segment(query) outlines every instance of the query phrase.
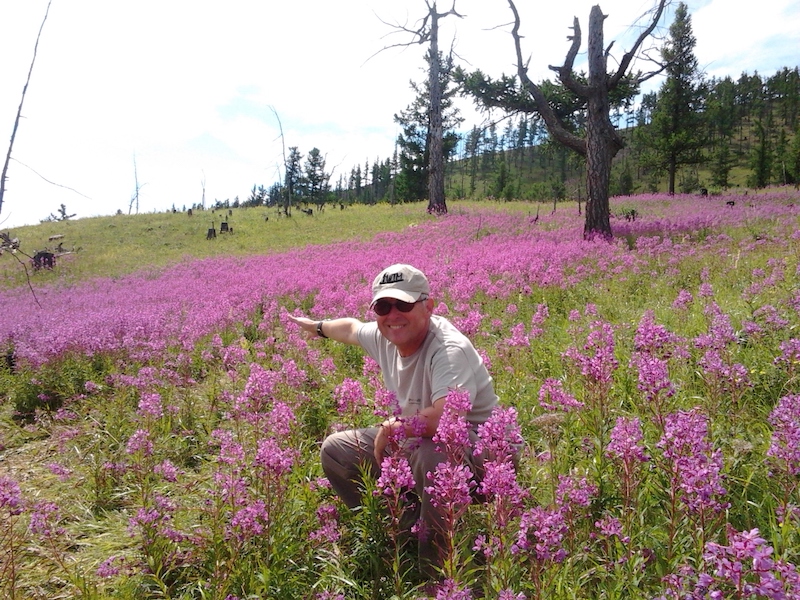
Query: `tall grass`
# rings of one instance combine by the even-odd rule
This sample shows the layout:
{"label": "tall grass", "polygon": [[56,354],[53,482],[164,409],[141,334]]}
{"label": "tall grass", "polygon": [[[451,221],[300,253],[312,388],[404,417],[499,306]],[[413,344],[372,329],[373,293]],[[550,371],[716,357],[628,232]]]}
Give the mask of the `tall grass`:
{"label": "tall grass", "polygon": [[[35,289],[43,309],[31,304],[27,287],[9,287],[0,298],[0,338],[9,359],[1,369],[0,585],[6,597],[181,598],[679,598],[796,598],[800,479],[799,198],[786,192],[724,200],[642,195],[614,204],[615,214],[635,205],[636,221],[615,220],[615,242],[583,242],[575,207],[543,212],[536,222],[526,210],[459,206],[444,218],[413,218],[403,209],[376,208],[375,223],[388,216],[394,226],[374,235],[354,236],[339,228],[337,241],[257,254],[166,261],[158,268],[74,281],[66,290],[58,273]],[[402,491],[388,476],[365,482],[367,500],[361,511],[346,511],[321,478],[316,448],[330,429],[374,423],[387,413],[386,394],[372,364],[355,348],[303,338],[285,317],[296,310],[317,318],[350,315],[368,319],[369,281],[384,265],[403,260],[427,272],[439,312],[471,336],[489,366],[506,411],[496,414],[493,432],[520,433],[525,449],[516,473],[498,464],[481,491],[485,501],[452,507],[447,564],[434,586],[416,569],[414,537],[401,531]],[[454,486],[458,473],[444,468],[436,486]]]}

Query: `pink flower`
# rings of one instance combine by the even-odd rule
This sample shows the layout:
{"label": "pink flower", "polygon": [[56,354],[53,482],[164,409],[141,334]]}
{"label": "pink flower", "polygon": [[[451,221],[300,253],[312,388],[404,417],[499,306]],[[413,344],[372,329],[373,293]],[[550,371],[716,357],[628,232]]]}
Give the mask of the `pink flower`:
{"label": "pink flower", "polygon": [[19,515],[23,510],[23,505],[21,492],[18,483],[9,477],[5,476],[0,476],[0,508],[9,511],[11,515]]}
{"label": "pink flower", "polygon": [[694,300],[692,294],[688,291],[684,289],[681,289],[672,304],[673,308],[680,310],[686,310],[693,301]]}
{"label": "pink flower", "polygon": [[403,499],[415,487],[415,483],[412,471],[409,462],[405,456],[391,454],[384,457],[381,466],[381,473],[376,483],[377,490],[384,495],[393,498]]}
{"label": "pink flower", "polygon": [[671,462],[672,486],[691,512],[698,513],[708,510],[717,512],[725,509],[729,505],[720,499],[728,492],[722,485],[722,453],[714,450],[708,439],[708,418],[696,408],[690,411],[681,411],[667,416],[663,435],[657,446],[663,449],[664,458]]}
{"label": "pink flower", "polygon": [[451,579],[445,579],[438,587],[435,596],[435,600],[472,600],[472,594],[469,588]]}
{"label": "pink flower", "polygon": [[777,460],[777,462],[786,473],[794,477],[800,476],[800,395],[790,395],[781,398],[773,410],[768,419],[773,428],[771,443],[766,455]]}
{"label": "pink flower", "polygon": [[70,469],[58,463],[53,462],[48,464],[48,468],[50,472],[57,476],[62,482],[69,480],[72,473]]}
{"label": "pink flower", "polygon": [[29,529],[33,534],[46,538],[56,535],[62,535],[65,530],[58,525],[61,519],[58,507],[54,502],[41,501],[34,504],[30,514]]}
{"label": "pink flower", "polygon": [[536,561],[541,563],[550,562],[561,563],[567,556],[562,544],[567,532],[567,527],[562,514],[557,510],[549,510],[542,507],[535,507],[523,513],[516,542],[512,548],[512,554],[528,554]]}
{"label": "pink flower", "polygon": [[374,381],[373,386],[375,389],[375,397],[374,401],[375,407],[373,412],[377,417],[386,418],[392,416],[400,416],[401,410],[395,393],[386,389],[378,381]]}
{"label": "pink flower", "polygon": [[310,534],[311,541],[318,542],[336,543],[341,536],[338,526],[338,509],[332,504],[323,504],[318,507],[316,512],[317,518],[320,524],[319,528]]}
{"label": "pink flower", "polygon": [[600,534],[608,538],[615,537],[624,543],[628,543],[631,539],[627,536],[623,535],[622,524],[618,518],[607,515],[601,519],[595,522],[595,526],[600,532]]}
{"label": "pink flower", "polygon": [[530,333],[530,338],[535,338],[543,333],[542,325],[549,316],[549,310],[546,304],[538,304],[536,313],[533,315],[531,320],[532,326]]}
{"label": "pink flower", "polygon": [[619,365],[614,353],[615,348],[612,324],[600,321],[596,321],[591,324],[591,330],[581,351],[572,346],[563,353],[564,357],[573,361],[590,383],[596,383],[604,385],[610,385],[613,374]]}
{"label": "pink flower", "polygon": [[171,461],[165,459],[162,463],[154,467],[154,472],[161,475],[166,481],[173,482],[177,481],[177,477],[180,472],[177,467],[175,467]]}
{"label": "pink flower", "polygon": [[479,488],[480,493],[490,500],[502,505],[496,513],[498,527],[505,527],[509,519],[519,513],[528,494],[527,490],[523,489],[518,482],[514,465],[510,462],[503,462],[489,461],[484,464],[484,475]]}
{"label": "pink flower", "polygon": [[367,404],[362,385],[360,381],[346,378],[334,390],[334,396],[339,414],[344,414],[355,410]]}
{"label": "pink flower", "polygon": [[445,452],[454,459],[458,459],[463,453],[464,448],[469,444],[469,427],[465,415],[472,407],[469,391],[451,388],[446,396],[444,408],[438,424],[437,430],[432,439],[437,444],[441,451]]}
{"label": "pink flower", "polygon": [[559,482],[556,492],[556,502],[558,506],[563,508],[578,507],[588,507],[591,503],[592,498],[597,494],[598,490],[597,486],[589,483],[585,477],[578,478],[573,476],[559,475]]}
{"label": "pink flower", "polygon": [[796,338],[793,338],[780,343],[781,356],[774,358],[774,364],[779,365],[786,364],[790,371],[795,369],[800,368],[800,339]]}
{"label": "pink flower", "polygon": [[97,568],[95,572],[96,575],[101,578],[108,578],[113,577],[119,574],[124,563],[124,558],[120,556],[112,556],[101,563]]}
{"label": "pink flower", "polygon": [[163,410],[161,396],[157,393],[142,393],[138,406],[138,412],[140,416],[153,416],[151,417],[159,418],[163,416]]}
{"label": "pink flower", "polygon": [[288,473],[292,470],[297,453],[295,449],[291,448],[281,448],[277,441],[272,438],[268,438],[259,440],[254,464],[267,472],[278,476],[282,476]]}
{"label": "pink flower", "polygon": [[218,461],[222,463],[234,465],[244,462],[244,450],[238,442],[234,441],[233,432],[222,429],[212,430],[211,439],[219,444],[220,448],[219,450]]}
{"label": "pink flower", "polygon": [[618,417],[614,428],[611,433],[611,438],[606,450],[607,456],[621,460],[622,462],[630,465],[640,462],[646,462],[648,459],[645,453],[642,442],[643,438],[640,421],[638,418],[629,419],[624,417]]}
{"label": "pink flower", "polygon": [[280,437],[285,437],[289,435],[297,421],[296,415],[290,406],[284,402],[276,402],[269,414],[268,422],[271,433]]}
{"label": "pink flower", "polygon": [[526,347],[530,346],[530,341],[527,335],[526,325],[523,323],[519,323],[511,328],[511,337],[504,340],[505,344],[511,347]]}
{"label": "pink flower", "polygon": [[268,519],[268,515],[266,509],[265,504],[261,499],[249,505],[247,505],[235,512],[231,520],[230,524],[236,538],[243,541],[262,534],[264,530],[264,524]]}
{"label": "pink flower", "polygon": [[517,410],[512,407],[505,408],[497,405],[493,410],[488,420],[477,427],[478,439],[475,445],[475,453],[484,453],[492,459],[499,461],[505,461],[515,456],[524,442],[517,419]]}
{"label": "pink flower", "polygon": [[150,439],[150,434],[148,430],[144,429],[137,429],[130,437],[126,446],[126,453],[131,454],[141,453],[144,456],[150,456],[153,451],[153,443]]}
{"label": "pink flower", "polygon": [[433,474],[428,473],[428,477],[432,480],[432,485],[425,487],[425,491],[430,495],[432,504],[452,514],[458,514],[471,503],[471,493],[474,486],[473,475],[469,468],[465,465],[460,464],[456,465],[446,462],[441,462],[437,466]]}
{"label": "pink flower", "polygon": [[573,397],[563,389],[563,381],[551,378],[547,378],[542,384],[539,391],[539,402],[541,406],[547,410],[554,411],[558,411],[571,412],[572,410],[584,408],[584,404]]}

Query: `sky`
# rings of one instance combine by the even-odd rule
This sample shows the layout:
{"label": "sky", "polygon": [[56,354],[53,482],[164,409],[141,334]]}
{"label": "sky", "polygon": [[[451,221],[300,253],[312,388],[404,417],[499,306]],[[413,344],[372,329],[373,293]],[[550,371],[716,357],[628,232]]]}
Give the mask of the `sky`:
{"label": "sky", "polygon": [[[414,29],[427,11],[425,0],[52,0],[16,134],[0,216],[0,232],[41,221],[64,207],[78,218],[137,211],[132,199],[139,183],[138,213],[185,208],[204,201],[246,199],[254,184],[269,186],[282,178],[283,150],[296,145],[303,156],[316,146],[324,156],[332,185],[356,165],[391,157],[399,128],[392,118],[414,100],[409,82],[424,80],[424,49],[399,27]],[[800,66],[800,2],[794,0],[688,0],[696,43],[695,54],[706,76],[738,78],[743,72],[770,75],[784,67]],[[441,20],[440,47],[453,48],[458,64],[496,76],[517,72],[509,23],[512,17],[506,0],[455,0],[460,19],[452,15]],[[0,161],[6,154],[47,0],[0,0]],[[574,17],[578,18],[586,38],[590,8],[599,0],[562,0],[548,3],[520,0],[524,56],[530,57],[529,73],[535,81],[554,76],[547,66],[563,63]],[[628,49],[656,0],[601,0],[606,46],[613,40],[612,59]],[[467,99],[458,101],[468,129],[485,119]],[[674,14],[671,10],[662,20],[657,34],[665,36]],[[452,0],[438,0],[440,13],[451,9]]]}

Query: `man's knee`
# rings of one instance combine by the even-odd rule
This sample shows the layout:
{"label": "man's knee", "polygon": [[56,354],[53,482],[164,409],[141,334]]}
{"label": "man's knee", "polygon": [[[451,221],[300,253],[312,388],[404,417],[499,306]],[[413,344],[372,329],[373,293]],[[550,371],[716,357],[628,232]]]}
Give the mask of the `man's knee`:
{"label": "man's knee", "polygon": [[324,470],[328,471],[330,468],[351,470],[360,466],[367,465],[373,469],[374,458],[372,454],[372,438],[367,430],[355,430],[334,433],[325,438],[320,449],[321,462]]}
{"label": "man's knee", "polygon": [[344,442],[341,432],[330,435],[324,439],[320,449],[320,459],[324,472],[329,473],[332,469],[344,467],[353,461],[347,458],[347,446]]}
{"label": "man's knee", "polygon": [[330,465],[333,460],[332,455],[332,451],[333,445],[331,442],[329,435],[323,442],[320,448],[320,460],[324,471],[328,472],[328,465]]}

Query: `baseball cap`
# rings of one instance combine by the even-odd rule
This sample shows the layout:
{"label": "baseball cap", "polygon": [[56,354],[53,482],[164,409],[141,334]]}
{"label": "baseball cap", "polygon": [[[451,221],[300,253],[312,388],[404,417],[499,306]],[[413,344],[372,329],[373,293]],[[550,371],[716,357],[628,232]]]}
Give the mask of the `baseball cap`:
{"label": "baseball cap", "polygon": [[423,296],[427,297],[430,292],[429,283],[426,276],[419,270],[412,266],[405,264],[395,264],[384,269],[374,280],[372,287],[372,304],[383,298],[391,298],[411,303],[417,302]]}

